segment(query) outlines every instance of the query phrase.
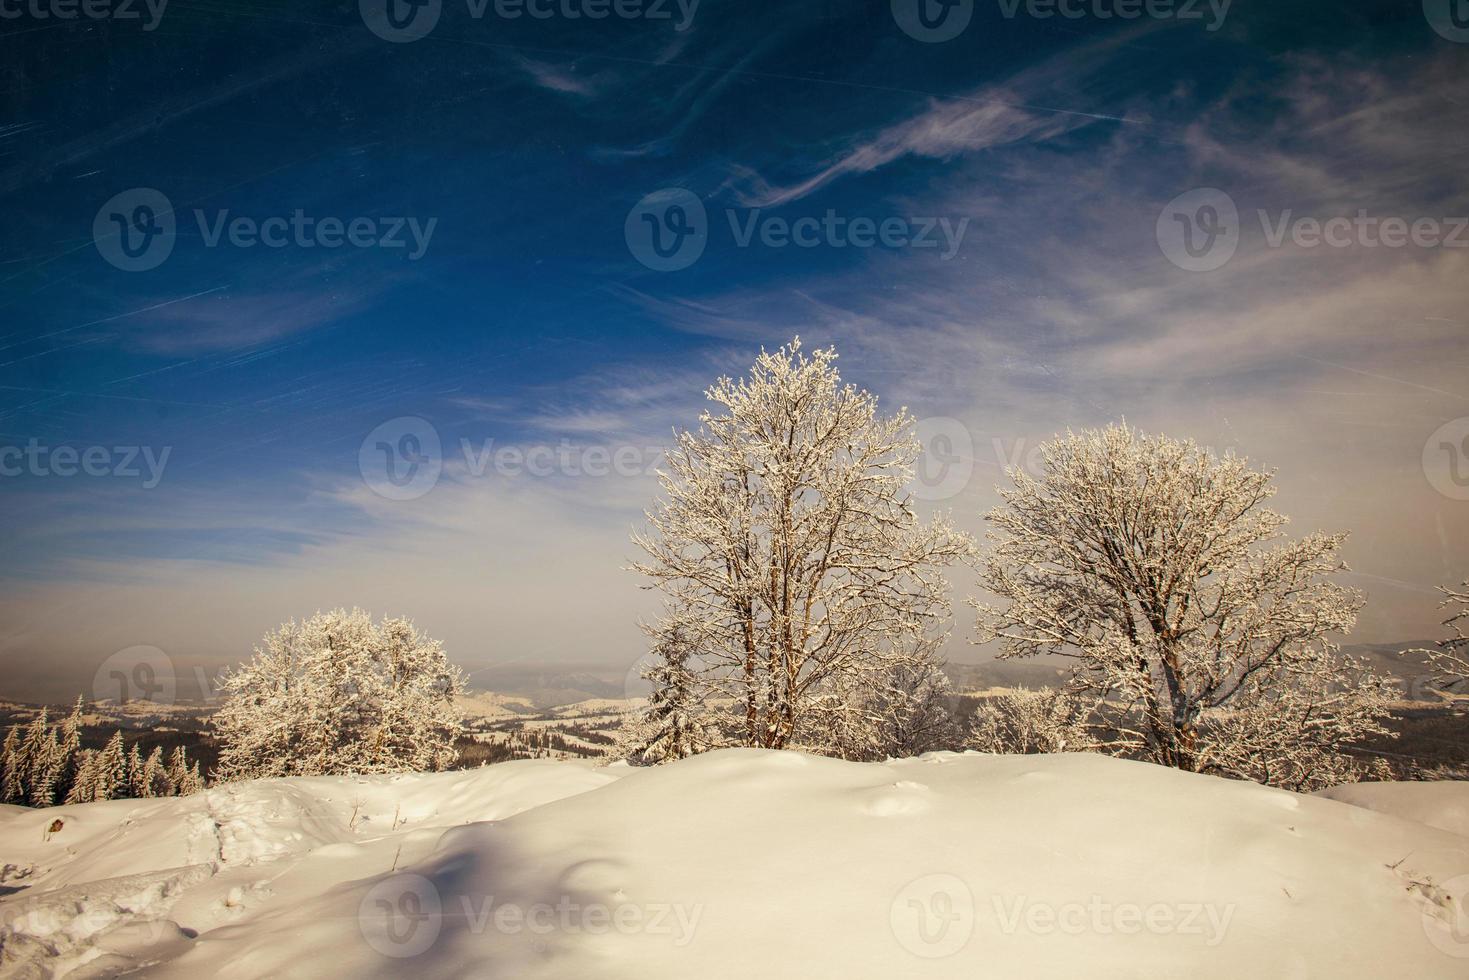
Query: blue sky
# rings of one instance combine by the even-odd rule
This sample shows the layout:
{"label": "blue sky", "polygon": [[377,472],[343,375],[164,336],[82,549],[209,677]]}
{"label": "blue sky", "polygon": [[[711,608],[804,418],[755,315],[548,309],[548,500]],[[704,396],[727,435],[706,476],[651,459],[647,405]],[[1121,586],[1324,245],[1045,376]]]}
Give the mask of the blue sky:
{"label": "blue sky", "polygon": [[[396,44],[372,33],[356,5],[172,1],[152,30],[133,20],[0,19],[6,77],[0,99],[0,447],[74,448],[111,474],[133,449],[139,475],[67,475],[27,463],[0,479],[0,654],[17,683],[62,698],[121,648],[156,645],[182,667],[236,660],[274,623],[338,604],[412,616],[468,666],[517,662],[628,664],[642,651],[635,618],[652,606],[628,572],[627,534],[655,490],[648,471],[672,428],[696,423],[703,386],[795,336],[839,348],[846,377],[924,419],[954,419],[968,442],[966,479],[932,501],[978,531],[1003,465],[1057,430],[1120,419],[1241,452],[1276,469],[1295,530],[1352,528],[1352,583],[1370,594],[1358,640],[1437,637],[1434,587],[1469,576],[1469,508],[1429,444],[1469,414],[1469,247],[1300,244],[1298,219],[1432,220],[1444,239],[1469,208],[1469,45],[1438,33],[1419,2],[1239,4],[1195,18],[1103,18],[1117,3],[1097,0],[1072,19],[978,1],[963,32],[940,43],[910,37],[887,2],[699,3],[690,18],[567,18],[587,0],[565,0],[549,17],[509,19],[448,0],[427,36]],[[1238,209],[1236,252],[1218,269],[1180,269],[1159,241],[1169,203],[1197,188],[1216,188]],[[640,201],[681,189],[704,208],[704,252],[672,272],[639,262]],[[363,470],[385,425],[391,447],[417,423],[439,439],[432,490],[400,500]],[[118,268],[106,228],[158,199],[177,229],[165,259],[144,270]],[[239,218],[284,229],[296,214],[406,243],[403,248],[213,233]],[[590,477],[583,466],[478,465],[505,449],[632,453],[619,473]],[[862,220],[898,236],[860,248],[845,237]],[[981,656],[962,644],[970,623],[959,608],[951,656]],[[777,243],[802,218],[811,246]],[[144,448],[164,464],[151,487]]]}

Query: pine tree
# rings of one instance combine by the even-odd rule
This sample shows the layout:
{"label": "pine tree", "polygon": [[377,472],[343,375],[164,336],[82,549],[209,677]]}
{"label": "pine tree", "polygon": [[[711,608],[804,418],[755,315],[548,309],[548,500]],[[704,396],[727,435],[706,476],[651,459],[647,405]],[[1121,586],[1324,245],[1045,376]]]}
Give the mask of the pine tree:
{"label": "pine tree", "polygon": [[134,795],[140,798],[164,797],[173,795],[172,788],[167,778],[164,767],[161,747],[155,746],[142,765],[137,788]]}
{"label": "pine tree", "polygon": [[672,625],[654,650],[659,659],[642,674],[653,685],[649,703],[633,726],[628,758],[639,764],[654,764],[682,759],[711,747],[713,740],[708,729],[707,709],[702,699],[701,689],[690,670],[690,651],[685,634],[679,626]]}
{"label": "pine tree", "polygon": [[79,695],[71,713],[62,725],[59,743],[60,768],[52,798],[57,802],[61,802],[68,796],[77,776],[78,756],[81,749],[81,722],[84,703],[83,698]]}
{"label": "pine tree", "polygon": [[125,750],[121,731],[117,731],[93,761],[94,765],[92,799],[96,801],[110,800],[118,798],[126,792],[128,787],[128,758]]}
{"label": "pine tree", "polygon": [[5,738],[3,750],[3,782],[0,782],[0,799],[7,803],[20,803],[25,799],[20,735],[18,727],[13,726]]}
{"label": "pine tree", "polygon": [[126,772],[126,795],[132,798],[143,798],[148,795],[144,777],[144,763],[137,743],[135,741],[127,753]]}
{"label": "pine tree", "polygon": [[97,781],[96,762],[98,754],[95,750],[83,749],[78,754],[71,786],[64,800],[64,804],[73,804],[93,802],[96,798]]}

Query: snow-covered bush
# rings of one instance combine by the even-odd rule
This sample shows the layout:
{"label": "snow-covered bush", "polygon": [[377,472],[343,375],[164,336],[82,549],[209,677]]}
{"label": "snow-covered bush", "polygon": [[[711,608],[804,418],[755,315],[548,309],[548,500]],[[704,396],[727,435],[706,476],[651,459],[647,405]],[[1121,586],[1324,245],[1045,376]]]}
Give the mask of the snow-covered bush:
{"label": "snow-covered bush", "polygon": [[221,684],[226,699],[212,721],[222,747],[217,775],[224,780],[278,776],[442,770],[455,761],[455,740],[463,727],[453,699],[462,687],[461,673],[449,663],[437,641],[423,635],[406,619],[387,619],[374,623],[369,613],[356,609],[320,613],[300,623],[290,621],[266,637],[249,662],[228,673]]}
{"label": "snow-covered bush", "polygon": [[1014,487],[1000,490],[1004,503],[989,513],[993,546],[981,567],[982,583],[1000,602],[976,604],[980,642],[999,639],[1003,658],[1055,653],[1077,661],[1067,691],[1098,706],[1091,728],[1110,751],[1174,767],[1294,786],[1343,780],[1361,769],[1342,749],[1367,737],[1388,734],[1381,723],[1387,712],[1386,682],[1343,657],[1329,638],[1353,627],[1362,598],[1325,577],[1346,569],[1339,555],[1346,534],[1316,534],[1283,542],[1284,517],[1263,506],[1274,493],[1270,473],[1253,471],[1233,453],[1218,457],[1191,442],[1141,434],[1124,425],[1057,438],[1040,447],[1042,475],[1012,469]]}
{"label": "snow-covered bush", "polygon": [[969,739],[970,746],[980,751],[1001,754],[1043,754],[1093,750],[1095,744],[1088,725],[1091,709],[1083,700],[1065,691],[1050,688],[1037,691],[1023,690],[1010,691],[986,699],[975,712]]}
{"label": "snow-covered bush", "polygon": [[869,761],[916,756],[929,751],[958,748],[959,732],[947,706],[952,696],[951,684],[934,652],[935,643],[930,643],[913,655],[877,660],[864,670],[841,674],[817,697],[797,733],[796,743],[815,752],[855,761]]}
{"label": "snow-covered bush", "polygon": [[633,537],[648,557],[634,566],[663,591],[670,613],[650,630],[656,641],[676,619],[693,654],[690,676],[701,689],[698,703],[721,716],[711,724],[730,730],[737,745],[783,749],[810,727],[807,716],[835,692],[864,697],[904,662],[917,667],[925,645],[948,618],[947,588],[939,569],[971,554],[972,542],[942,518],[920,522],[907,493],[920,447],[913,434],[914,420],[903,410],[881,417],[875,396],[840,382],[833,349],[804,352],[798,339],[776,352],[762,352],[747,379],[720,379],[706,394],[716,408],[703,414],[699,430],[680,432],[660,476],[663,498],[647,516],[651,530]]}

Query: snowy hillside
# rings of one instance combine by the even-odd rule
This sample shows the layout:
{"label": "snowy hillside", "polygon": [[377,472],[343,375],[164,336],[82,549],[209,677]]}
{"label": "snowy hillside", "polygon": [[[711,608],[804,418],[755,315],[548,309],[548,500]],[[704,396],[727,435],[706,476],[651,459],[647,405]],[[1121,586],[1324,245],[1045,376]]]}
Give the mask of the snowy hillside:
{"label": "snowy hillside", "polygon": [[[1469,922],[1453,919],[1469,883],[1469,838],[1359,806],[1092,755],[1009,757],[942,754],[886,764],[855,764],[785,752],[729,750],[646,771],[531,760],[466,772],[401,777],[288,779],[229,785],[196,797],[0,812],[5,976],[108,975],[131,968],[158,977],[400,977],[512,976],[517,978],[1104,977],[1462,977],[1469,973]],[[1436,807],[1469,793],[1469,784],[1443,784]],[[1391,809],[1381,798],[1414,786],[1373,789],[1376,809]]]}

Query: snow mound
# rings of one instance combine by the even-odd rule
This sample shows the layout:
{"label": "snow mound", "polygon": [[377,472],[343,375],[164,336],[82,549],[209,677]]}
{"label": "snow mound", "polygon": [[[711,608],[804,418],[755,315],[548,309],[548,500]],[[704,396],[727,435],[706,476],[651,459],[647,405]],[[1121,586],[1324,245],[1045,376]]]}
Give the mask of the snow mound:
{"label": "snow mound", "polygon": [[1469,781],[1438,781],[1434,782],[1366,782],[1335,787],[1318,792],[1318,796],[1424,824],[1469,837]]}
{"label": "snow mound", "polygon": [[[1469,923],[1458,917],[1469,886],[1469,840],[1418,822],[1276,790],[1091,755],[1003,757],[945,753],[881,764],[848,763],[787,752],[728,750],[653,769],[592,769],[573,763],[513,763],[470,772],[380,780],[274,779],[210,792],[213,802],[178,800],[57,809],[69,825],[43,846],[39,814],[0,821],[0,847],[37,865],[6,904],[55,898],[101,907],[96,930],[67,941],[23,930],[13,965],[89,975],[135,968],[147,977],[401,977],[633,978],[986,977],[1462,977],[1469,973]],[[195,840],[200,811],[219,828],[220,854],[201,872],[168,872]],[[136,829],[126,859],[99,845],[131,816]],[[116,882],[118,868],[150,863],[166,882]],[[69,859],[58,845],[76,814],[79,846]]]}

